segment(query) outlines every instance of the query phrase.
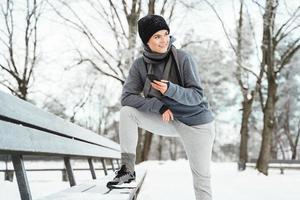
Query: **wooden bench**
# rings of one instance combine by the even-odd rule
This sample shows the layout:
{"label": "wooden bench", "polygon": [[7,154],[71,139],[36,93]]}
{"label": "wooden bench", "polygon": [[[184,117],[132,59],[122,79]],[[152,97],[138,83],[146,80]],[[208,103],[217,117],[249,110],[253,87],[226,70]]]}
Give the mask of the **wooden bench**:
{"label": "wooden bench", "polygon": [[[114,169],[113,160],[120,160],[120,147],[117,143],[86,129],[62,119],[54,115],[42,110],[31,104],[18,98],[0,91],[0,154],[5,155],[10,155],[16,176],[20,194],[22,200],[31,200],[32,198],[24,164],[24,156],[36,156],[51,157],[53,156],[62,158],[65,165],[65,170],[67,174],[71,188],[67,191],[64,191],[64,196],[67,192],[69,196],[73,195],[72,191],[76,191],[77,197],[79,192],[75,188],[86,187],[78,185],[74,176],[73,169],[70,160],[72,158],[82,158],[87,160],[92,177],[91,183],[88,185],[99,190],[108,190],[105,186],[107,180],[112,177],[107,177],[103,179],[96,180],[96,175],[93,163],[93,159],[101,159],[105,173],[107,174],[106,166],[104,161],[108,159],[111,160],[111,165]],[[124,193],[123,189],[114,191],[111,199],[110,194],[105,194],[105,199],[125,200],[126,199],[134,199],[141,185],[146,173],[145,171],[141,170],[137,174],[137,184],[139,187],[130,189]],[[79,190],[83,193],[88,190]],[[57,199],[61,199],[58,194]]]}
{"label": "wooden bench", "polygon": [[[282,175],[283,173],[284,175],[284,170],[287,169],[289,169],[300,170],[300,160],[270,160],[269,163],[268,167],[271,169],[279,169]],[[245,165],[248,167],[256,167],[256,165],[257,159],[250,159],[250,161]]]}

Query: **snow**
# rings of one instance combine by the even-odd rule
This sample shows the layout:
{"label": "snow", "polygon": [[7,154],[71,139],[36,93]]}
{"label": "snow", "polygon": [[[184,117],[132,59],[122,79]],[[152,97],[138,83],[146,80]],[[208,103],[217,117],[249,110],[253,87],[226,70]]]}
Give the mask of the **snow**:
{"label": "snow", "polygon": [[[247,168],[247,170],[242,172],[237,171],[237,167],[236,163],[222,163],[212,162],[212,183],[214,200],[264,200],[268,199],[277,200],[299,200],[300,196],[299,188],[300,182],[300,173],[296,170],[286,170],[282,176],[279,169],[269,170],[269,176],[262,175],[252,168]],[[184,199],[189,200],[195,200],[192,183],[192,177],[187,160],[179,160],[177,161],[146,161],[139,166],[147,169],[147,174],[145,180],[138,197],[138,200],[161,200],[165,199],[180,200]],[[61,173],[57,172],[28,172],[28,177],[33,198],[36,199],[65,189],[69,187],[68,182],[61,182]],[[20,200],[16,181],[12,182],[4,181],[3,173],[0,173],[0,198],[5,197],[5,200]],[[79,183],[83,182],[87,180],[91,180],[91,176],[89,172],[77,171],[75,175]],[[97,172],[98,177],[102,176],[102,172]]]}
{"label": "snow", "polygon": [[[281,175],[279,169],[269,170],[269,177],[261,174],[253,168],[249,168],[245,171],[241,172],[237,171],[237,163],[212,163],[212,178],[213,200],[264,200],[268,199],[277,200],[300,200],[300,194],[299,188],[300,182],[300,173],[296,170],[285,170],[285,174]],[[148,169],[146,178],[139,196],[139,200],[171,199],[176,200],[186,199],[191,200],[195,199],[193,195],[192,176],[189,167],[188,162],[184,160],[177,161],[159,162],[156,161],[143,163]]]}

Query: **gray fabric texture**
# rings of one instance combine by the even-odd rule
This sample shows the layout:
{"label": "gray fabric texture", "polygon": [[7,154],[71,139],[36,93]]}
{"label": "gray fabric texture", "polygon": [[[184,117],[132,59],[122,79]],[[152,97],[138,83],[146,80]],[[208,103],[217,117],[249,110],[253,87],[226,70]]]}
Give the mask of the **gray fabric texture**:
{"label": "gray fabric texture", "polygon": [[138,138],[138,127],[142,128],[152,133],[164,136],[173,137],[178,137],[181,139],[187,155],[192,173],[196,200],[212,200],[212,195],[210,179],[211,177],[210,170],[210,166],[213,143],[215,135],[214,123],[213,122],[205,124],[193,126],[188,126],[177,120],[166,122],[162,121],[161,115],[159,114],[148,112],[144,112],[132,107],[126,106],[121,108],[120,117],[119,136],[120,140],[121,150],[122,153],[135,154]]}
{"label": "gray fabric texture", "polygon": [[[213,121],[213,116],[205,97],[201,86],[196,64],[191,56],[187,53],[181,50],[176,50],[179,66],[172,64],[172,67],[177,67],[179,75],[180,81],[183,85],[179,85],[170,81],[168,89],[161,99],[154,97],[150,97],[146,98],[141,95],[147,80],[146,76],[148,71],[143,57],[136,59],[132,65],[123,87],[121,99],[121,104],[124,106],[130,106],[138,109],[141,111],[159,113],[159,111],[165,104],[173,112],[174,118],[188,125],[196,125],[208,123]],[[165,69],[166,59],[162,59],[161,62],[154,64],[152,68],[153,72],[156,76],[161,77]],[[148,54],[150,57],[152,54]]]}
{"label": "gray fabric texture", "polygon": [[[177,80],[176,73],[172,73],[172,71],[174,71],[172,67],[172,59],[170,55],[165,66],[163,73],[161,77],[158,78],[161,80],[172,80],[177,83]],[[163,98],[163,95],[158,91],[152,88],[150,83],[152,82],[148,79],[146,79],[143,91],[144,97],[148,98],[155,97],[159,99]],[[148,74],[154,74],[153,68],[153,64],[147,64],[148,66]]]}

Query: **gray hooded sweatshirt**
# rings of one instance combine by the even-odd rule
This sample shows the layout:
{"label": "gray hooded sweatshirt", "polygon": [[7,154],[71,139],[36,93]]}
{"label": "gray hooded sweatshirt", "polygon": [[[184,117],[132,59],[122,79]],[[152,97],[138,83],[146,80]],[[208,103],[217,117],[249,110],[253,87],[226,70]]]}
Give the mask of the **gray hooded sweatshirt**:
{"label": "gray hooded sweatshirt", "polygon": [[[159,113],[163,106],[167,106],[172,111],[174,118],[189,126],[204,124],[213,121],[213,115],[209,108],[207,101],[204,100],[203,90],[201,86],[196,64],[190,55],[182,50],[177,50],[178,65],[178,70],[182,83],[181,87],[180,85],[169,82],[167,91],[165,93],[160,99],[155,97],[148,98],[141,95],[147,78],[146,76],[148,72],[147,65],[143,57],[137,58],[133,63],[123,86],[121,101],[122,106],[130,106],[136,108],[141,111]],[[157,77],[161,77],[166,63],[167,58],[164,62],[156,63],[152,70]]]}

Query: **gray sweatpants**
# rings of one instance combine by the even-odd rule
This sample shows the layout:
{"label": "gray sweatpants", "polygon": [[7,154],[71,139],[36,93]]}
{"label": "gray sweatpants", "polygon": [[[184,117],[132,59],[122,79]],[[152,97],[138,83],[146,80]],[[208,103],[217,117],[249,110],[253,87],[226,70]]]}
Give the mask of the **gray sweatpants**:
{"label": "gray sweatpants", "polygon": [[125,106],[121,108],[120,115],[119,138],[120,136],[121,153],[136,154],[136,150],[138,138],[138,127],[146,130],[152,133],[164,136],[175,137],[180,137],[183,143],[190,165],[193,177],[194,188],[196,197],[196,200],[212,200],[212,195],[210,179],[210,166],[213,142],[215,135],[214,123],[213,122],[206,124],[194,126],[188,126],[175,119],[175,120],[168,122],[164,122],[161,115],[148,112],[142,112],[132,107]]}

